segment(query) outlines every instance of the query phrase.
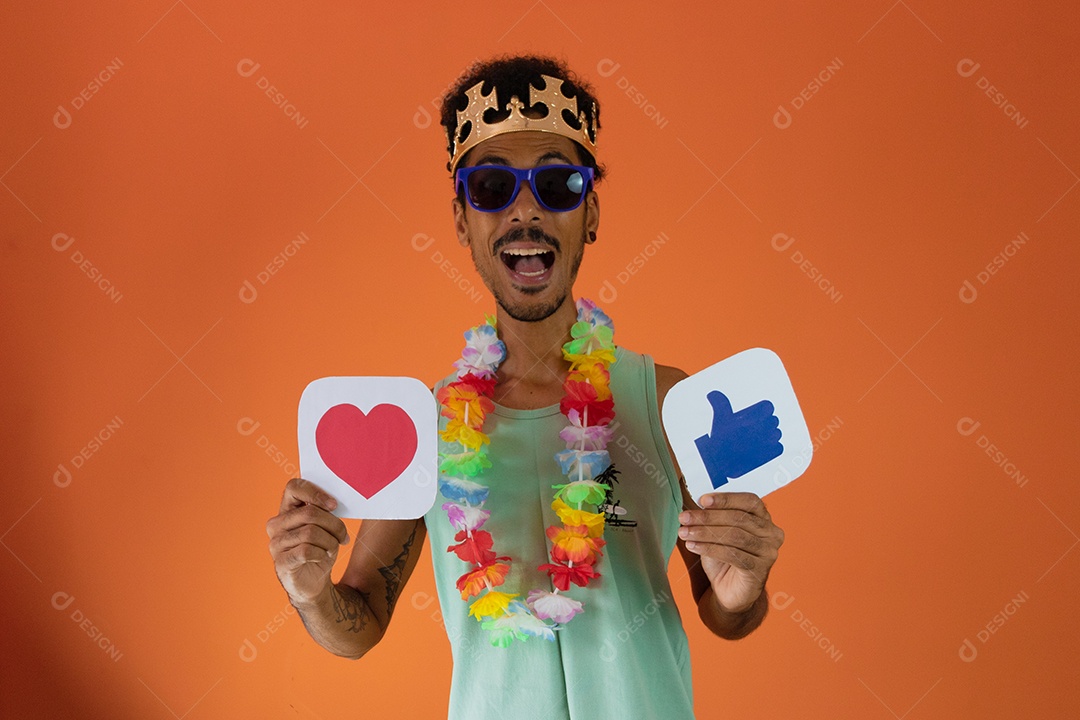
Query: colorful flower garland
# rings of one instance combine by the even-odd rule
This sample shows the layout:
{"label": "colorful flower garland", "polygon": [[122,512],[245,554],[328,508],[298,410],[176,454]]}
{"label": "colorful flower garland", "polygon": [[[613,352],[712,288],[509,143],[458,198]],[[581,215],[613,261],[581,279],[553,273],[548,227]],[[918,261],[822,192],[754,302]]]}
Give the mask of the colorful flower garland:
{"label": "colorful flower garland", "polygon": [[571,327],[571,340],[563,346],[563,357],[571,363],[559,409],[571,423],[559,433],[567,448],[554,457],[570,482],[556,486],[552,506],[563,525],[547,527],[546,534],[551,543],[550,562],[537,567],[550,577],[555,590],[533,589],[522,602],[518,594],[497,591],[509,573],[511,558],[497,555],[491,533],[481,529],[491,512],[483,508],[489,489],[473,479],[492,465],[482,447],[491,441],[482,430],[487,414],[492,411],[497,369],[506,356],[506,347],[498,337],[493,316],[467,331],[462,358],[454,363],[458,378],[438,391],[436,398],[449,422],[440,435],[443,441],[460,445],[458,452],[441,452],[439,490],[450,501],[442,505],[456,531],[455,544],[446,549],[473,566],[456,581],[463,601],[475,596],[468,610],[490,632],[492,645],[503,647],[532,636],[554,641],[554,633],[584,609],[582,603],[560,594],[574,584],[583,587],[600,575],[595,568],[603,546],[604,514],[583,509],[583,504],[601,505],[609,486],[594,479],[611,464],[606,447],[613,433],[609,425],[614,416],[609,369],[614,360],[613,323],[591,300],[577,300],[577,322]]}

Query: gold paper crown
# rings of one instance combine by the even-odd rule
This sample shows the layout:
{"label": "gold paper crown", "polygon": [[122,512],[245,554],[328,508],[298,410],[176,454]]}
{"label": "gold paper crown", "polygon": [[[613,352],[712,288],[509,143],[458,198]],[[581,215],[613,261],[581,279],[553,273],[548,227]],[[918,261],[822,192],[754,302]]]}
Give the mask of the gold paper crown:
{"label": "gold paper crown", "polygon": [[[560,134],[578,142],[596,158],[596,106],[592,104],[591,121],[587,122],[584,110],[578,110],[578,97],[567,98],[561,93],[562,79],[541,74],[546,86],[542,91],[529,83],[529,106],[524,105],[515,94],[507,104],[511,114],[505,119],[496,123],[486,123],[482,117],[488,109],[503,110],[498,104],[495,87],[485,96],[481,92],[484,81],[479,82],[464,93],[469,100],[465,111],[457,111],[457,127],[450,141],[450,173],[454,173],[462,157],[473,147],[485,140],[504,133],[530,130]],[[549,109],[544,118],[527,118],[522,111],[527,107],[532,107],[541,102]],[[579,125],[577,129],[568,124],[563,116],[564,109],[577,118]]]}

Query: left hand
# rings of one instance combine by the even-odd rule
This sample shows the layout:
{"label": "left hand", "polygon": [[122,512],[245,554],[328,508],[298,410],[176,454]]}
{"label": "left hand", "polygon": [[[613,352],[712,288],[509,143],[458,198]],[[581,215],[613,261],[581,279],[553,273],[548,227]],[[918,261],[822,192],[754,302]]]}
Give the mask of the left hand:
{"label": "left hand", "polygon": [[703,509],[683,511],[680,515],[679,535],[685,542],[687,549],[701,556],[701,564],[717,600],[725,611],[735,613],[744,611],[753,605],[763,590],[770,570],[778,556],[778,551],[784,540],[784,531],[774,524],[760,496],[747,492],[720,492],[703,495],[698,503]]}

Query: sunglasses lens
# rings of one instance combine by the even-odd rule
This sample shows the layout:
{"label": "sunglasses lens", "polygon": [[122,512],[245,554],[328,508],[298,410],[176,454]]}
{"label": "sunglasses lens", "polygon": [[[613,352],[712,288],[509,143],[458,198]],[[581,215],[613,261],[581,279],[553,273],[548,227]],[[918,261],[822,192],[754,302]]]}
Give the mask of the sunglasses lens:
{"label": "sunglasses lens", "polygon": [[580,203],[585,185],[585,179],[580,172],[572,168],[564,167],[556,167],[541,170],[534,175],[534,183],[539,199],[550,208],[556,210],[568,210]]}
{"label": "sunglasses lens", "polygon": [[[580,171],[570,167],[555,166],[539,169],[533,176],[534,193],[544,206],[554,211],[567,211],[577,207],[583,198],[587,183],[585,176]],[[482,211],[498,211],[507,207],[515,196],[518,180],[514,173],[504,168],[496,167],[480,167],[469,172],[467,179],[468,196],[473,206]]]}
{"label": "sunglasses lens", "polygon": [[468,177],[468,190],[471,201],[478,208],[484,210],[498,210],[507,205],[514,193],[516,183],[516,179],[513,174],[505,170],[496,168],[482,168],[472,172]]}

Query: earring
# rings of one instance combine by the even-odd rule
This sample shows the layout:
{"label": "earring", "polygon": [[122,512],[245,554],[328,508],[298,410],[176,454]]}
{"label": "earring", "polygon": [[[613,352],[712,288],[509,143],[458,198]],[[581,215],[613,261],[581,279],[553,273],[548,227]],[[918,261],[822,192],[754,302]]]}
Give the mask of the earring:
{"label": "earring", "polygon": [[592,231],[589,232],[590,243],[594,243],[596,240],[596,233]]}

